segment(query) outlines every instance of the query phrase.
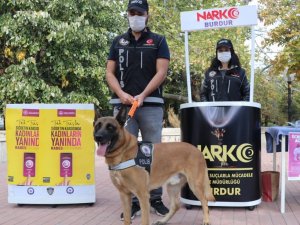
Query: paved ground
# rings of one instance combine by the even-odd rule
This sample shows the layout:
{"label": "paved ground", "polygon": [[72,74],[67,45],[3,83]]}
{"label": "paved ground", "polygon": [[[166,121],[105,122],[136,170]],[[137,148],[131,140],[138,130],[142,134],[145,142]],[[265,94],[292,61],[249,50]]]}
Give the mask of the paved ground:
{"label": "paved ground", "polygon": [[[97,198],[96,203],[92,206],[84,205],[61,205],[55,208],[47,205],[29,205],[19,206],[7,203],[6,163],[0,161],[0,224],[3,225],[121,225],[119,218],[121,212],[121,208],[118,193],[112,185],[108,176],[108,171],[102,158],[96,157],[96,182]],[[211,224],[214,225],[293,225],[300,225],[300,181],[288,181],[286,189],[286,214],[280,214],[280,201],[272,202],[263,202],[252,211],[243,208],[211,207],[210,212]],[[197,207],[187,211],[183,205],[176,215],[171,220],[169,224],[174,225],[200,225],[202,220],[202,213],[201,208]],[[264,138],[262,138],[262,171],[268,170],[272,170],[272,155],[266,153],[265,149]],[[134,225],[140,224],[140,216],[131,223]],[[158,220],[158,216],[151,214],[152,221]],[[168,199],[164,195],[164,202],[168,205]],[[280,159],[276,168],[280,169]],[[278,153],[277,159],[280,158]]]}

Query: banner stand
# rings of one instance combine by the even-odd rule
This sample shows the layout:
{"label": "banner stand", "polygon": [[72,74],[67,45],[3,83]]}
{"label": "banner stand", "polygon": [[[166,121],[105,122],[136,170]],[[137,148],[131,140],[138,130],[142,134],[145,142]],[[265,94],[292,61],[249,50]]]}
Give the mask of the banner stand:
{"label": "banner stand", "polygon": [[[181,29],[185,35],[185,57],[187,84],[188,103],[180,105],[181,119],[181,125],[182,141],[190,143],[197,147],[202,152],[207,163],[209,176],[216,202],[209,202],[208,206],[224,206],[247,207],[252,211],[256,205],[261,204],[260,173],[260,138],[261,134],[260,121],[260,104],[253,102],[254,84],[255,31],[253,26],[257,25],[257,6],[241,6],[239,7],[220,8],[185,12],[181,12]],[[202,30],[233,27],[239,26],[251,26],[251,68],[250,91],[250,102],[214,102],[198,103],[192,102],[191,87],[188,32]],[[187,208],[193,205],[201,205],[200,201],[195,197],[187,185],[183,187],[181,194],[181,202],[185,203]]]}
{"label": "banner stand", "polygon": [[93,134],[94,106],[91,104],[8,104],[6,107],[6,129],[7,151],[8,159],[7,163],[8,197],[8,203],[21,204],[84,204],[82,203],[92,204],[96,201],[95,186],[95,167],[94,163],[95,159]]}
{"label": "banner stand", "polygon": [[[207,203],[209,206],[236,207],[248,207],[252,210],[254,206],[261,203],[260,172],[261,133],[260,122],[260,104],[247,102],[201,102],[197,103],[188,103],[180,105],[181,115],[181,137],[182,141],[190,143],[198,148],[203,154],[206,160],[210,182],[216,201]],[[182,188],[181,195],[181,202],[190,205],[201,205],[200,201],[196,198],[187,184]]]}

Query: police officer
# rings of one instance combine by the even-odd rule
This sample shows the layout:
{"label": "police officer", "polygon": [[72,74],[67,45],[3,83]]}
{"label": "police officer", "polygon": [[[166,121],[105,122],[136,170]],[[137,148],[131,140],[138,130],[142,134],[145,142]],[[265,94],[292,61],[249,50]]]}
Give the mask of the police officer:
{"label": "police officer", "polygon": [[[114,107],[114,114],[117,114],[119,104],[124,104],[130,106],[134,100],[138,101],[138,108],[133,118],[127,124],[126,129],[131,133],[137,137],[140,130],[143,141],[155,143],[161,142],[161,138],[163,117],[163,111],[162,84],[166,78],[170,57],[169,49],[166,40],[163,36],[154,33],[147,27],[149,6],[146,0],[129,0],[127,11],[129,26],[129,30],[125,33],[115,38],[111,46],[107,63],[106,78],[109,86],[114,94],[110,102]],[[150,204],[157,214],[163,216],[169,211],[164,205],[161,198],[162,194],[162,187],[150,192]],[[131,214],[132,219],[140,212],[140,208],[137,198],[133,198]],[[123,220],[123,212],[120,219]]]}
{"label": "police officer", "polygon": [[200,93],[200,97],[201,101],[249,101],[250,93],[250,89],[248,81],[246,75],[245,70],[241,67],[239,59],[234,50],[232,43],[229,39],[222,39],[217,42],[216,49],[216,57],[212,61],[210,66],[205,73],[205,77],[201,87]]}

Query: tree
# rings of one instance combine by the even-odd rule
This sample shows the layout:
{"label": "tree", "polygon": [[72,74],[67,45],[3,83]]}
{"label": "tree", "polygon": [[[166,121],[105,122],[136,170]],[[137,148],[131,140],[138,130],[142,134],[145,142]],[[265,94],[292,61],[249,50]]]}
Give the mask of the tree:
{"label": "tree", "polygon": [[300,26],[300,2],[297,0],[288,0],[278,1],[268,0],[260,1],[260,17],[264,24],[265,25],[271,27],[268,33],[268,36],[263,44],[263,48],[269,48],[276,45],[283,49],[277,54],[276,58],[269,61],[272,67],[273,74],[281,74],[286,67],[290,68],[289,69],[288,73],[296,73],[297,79],[300,80],[300,32],[299,34]]}
{"label": "tree", "polygon": [[[4,108],[7,103],[31,103],[35,102],[48,103],[94,103],[103,110],[109,109],[108,102],[110,94],[105,79],[105,64],[109,47],[114,37],[126,30],[127,22],[123,16],[126,9],[127,1],[67,0],[63,1],[57,0],[50,1],[34,0],[9,0],[0,2],[0,110]],[[168,79],[165,86],[167,93],[179,95],[186,97],[186,93],[184,53],[184,40],[180,28],[180,12],[204,8],[223,7],[231,5],[236,5],[239,1],[231,1],[227,4],[220,0],[216,1],[205,1],[200,5],[198,0],[169,1],[153,0],[149,0],[150,8],[150,28],[166,36],[171,50],[172,56]],[[245,67],[249,70],[249,54],[243,43],[250,29],[242,28],[235,28],[212,31],[198,32],[190,34],[191,66],[193,98],[197,100],[199,88],[204,71],[215,51],[215,42],[222,37],[227,37],[232,39]],[[164,15],[163,20],[160,15]]]}
{"label": "tree", "polygon": [[282,94],[285,90],[284,81],[279,79],[269,74],[269,70],[265,70],[257,69],[255,72],[255,102],[259,102],[261,105],[261,111],[262,125],[267,126],[274,124],[281,125],[285,123],[284,105],[286,100]]}
{"label": "tree", "polygon": [[[269,117],[277,117],[276,122],[278,124],[284,124],[287,119],[287,82],[283,79],[282,75],[285,68],[288,68],[288,74],[296,73],[296,80],[291,84],[294,89],[292,93],[292,119],[296,120],[300,118],[299,90],[300,70],[300,32],[299,34],[300,26],[300,2],[296,0],[287,0],[281,1],[265,0],[260,2],[259,15],[265,26],[269,27],[268,32],[261,47],[267,51],[274,51],[274,46],[277,46],[276,50],[278,51],[277,55],[273,58],[265,58],[264,60],[265,64],[270,66],[267,72],[267,80],[261,80],[262,82],[257,84],[258,89],[260,90],[261,94],[268,97],[264,102],[264,106],[269,106],[265,112],[271,115]],[[270,87],[277,91],[277,93],[271,94],[269,93]],[[270,80],[277,81],[270,85],[267,86],[262,83],[269,83]],[[280,85],[281,89],[277,89]]]}
{"label": "tree", "polygon": [[0,110],[4,108],[7,103],[31,103],[35,102],[46,103],[93,103],[102,109],[107,109],[109,91],[105,81],[105,65],[109,46],[114,36],[122,30],[125,24],[121,12],[125,10],[122,1],[77,0],[54,0],[50,1],[36,0],[7,0],[0,2]]}

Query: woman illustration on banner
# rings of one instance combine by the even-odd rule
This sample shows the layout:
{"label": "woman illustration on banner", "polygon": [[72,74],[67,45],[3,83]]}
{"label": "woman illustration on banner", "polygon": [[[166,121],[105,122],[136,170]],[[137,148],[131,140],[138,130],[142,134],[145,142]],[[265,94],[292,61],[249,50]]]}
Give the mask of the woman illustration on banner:
{"label": "woman illustration on banner", "polygon": [[294,161],[300,161],[300,144],[297,144],[297,145],[293,152],[294,156]]}
{"label": "woman illustration on banner", "polygon": [[250,87],[246,75],[245,70],[241,67],[239,59],[234,50],[232,43],[229,39],[222,39],[217,42],[216,49],[216,55],[213,59],[210,66],[205,73],[205,77],[201,87],[200,93],[200,97],[201,101],[249,101],[250,93]]}

